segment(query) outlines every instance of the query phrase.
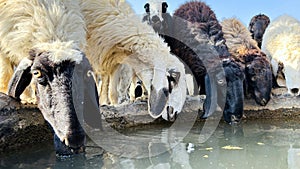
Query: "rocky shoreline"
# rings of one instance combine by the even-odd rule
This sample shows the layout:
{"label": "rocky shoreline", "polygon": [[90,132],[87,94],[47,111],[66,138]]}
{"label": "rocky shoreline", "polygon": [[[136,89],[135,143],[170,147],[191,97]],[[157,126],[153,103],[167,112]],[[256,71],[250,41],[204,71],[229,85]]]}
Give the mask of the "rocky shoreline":
{"label": "rocky shoreline", "polygon": [[[52,131],[36,106],[28,104],[21,104],[13,99],[2,93],[0,93],[0,154],[10,151],[16,150],[21,147],[28,145],[36,144],[53,138]],[[272,98],[266,106],[258,106],[254,100],[245,100],[244,111],[244,120],[267,119],[300,119],[300,97],[285,97],[282,95],[277,95]],[[109,125],[119,129],[140,125],[166,122],[161,119],[154,119],[149,116],[147,110],[147,104],[144,102],[136,102],[131,104],[121,105],[117,107],[111,107],[107,106],[101,107],[101,113],[105,119],[104,125]],[[195,118],[198,114],[199,109],[202,109],[202,105],[205,98],[200,96],[198,97],[188,97],[182,113],[183,117],[190,117]],[[200,121],[202,120],[196,119]]]}

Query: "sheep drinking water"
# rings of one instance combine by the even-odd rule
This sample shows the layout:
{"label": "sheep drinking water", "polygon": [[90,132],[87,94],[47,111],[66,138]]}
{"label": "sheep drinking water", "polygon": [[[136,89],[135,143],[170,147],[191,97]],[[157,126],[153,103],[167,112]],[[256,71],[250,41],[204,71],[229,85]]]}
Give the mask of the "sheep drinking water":
{"label": "sheep drinking water", "polygon": [[[6,62],[5,66],[0,66],[1,74],[9,77],[8,94],[14,98],[18,99],[33,78],[36,89],[37,100],[38,106],[42,113],[44,118],[49,122],[55,133],[55,144],[56,152],[61,155],[68,155],[84,151],[85,141],[85,133],[82,127],[81,122],[85,121],[96,127],[100,127],[101,122],[100,120],[97,93],[94,80],[88,73],[92,69],[83,52],[86,41],[85,23],[79,7],[79,2],[76,0],[1,0],[0,3],[0,63]],[[8,71],[14,65],[18,65],[12,77]]]}

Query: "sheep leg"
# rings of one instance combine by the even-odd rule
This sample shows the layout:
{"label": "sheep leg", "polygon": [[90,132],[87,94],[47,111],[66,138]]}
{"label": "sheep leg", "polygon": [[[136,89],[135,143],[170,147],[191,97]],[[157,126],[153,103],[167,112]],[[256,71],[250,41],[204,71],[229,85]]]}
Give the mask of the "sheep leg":
{"label": "sheep leg", "polygon": [[130,87],[131,86],[133,73],[132,68],[127,65],[123,64],[121,64],[119,69],[118,70],[119,77],[118,88],[118,99],[119,103],[124,103],[122,102],[128,101],[128,91]]}
{"label": "sheep leg", "polygon": [[2,92],[7,94],[8,88],[8,84],[13,74],[13,68],[8,58],[4,58],[6,57],[0,55],[0,92]]}
{"label": "sheep leg", "polygon": [[111,105],[117,105],[118,103],[118,94],[117,87],[120,80],[120,76],[121,72],[120,73],[121,66],[117,66],[117,67],[114,72],[110,75],[109,88],[109,98]]}
{"label": "sheep leg", "polygon": [[135,74],[132,78],[132,81],[130,86],[129,91],[130,102],[134,102],[135,98],[136,100],[135,94],[135,90],[137,82],[137,78]]}
{"label": "sheep leg", "polygon": [[100,88],[100,94],[99,101],[101,106],[104,105],[109,105],[108,93],[109,81],[109,77],[110,76],[105,75],[101,76],[102,78],[102,80]]}

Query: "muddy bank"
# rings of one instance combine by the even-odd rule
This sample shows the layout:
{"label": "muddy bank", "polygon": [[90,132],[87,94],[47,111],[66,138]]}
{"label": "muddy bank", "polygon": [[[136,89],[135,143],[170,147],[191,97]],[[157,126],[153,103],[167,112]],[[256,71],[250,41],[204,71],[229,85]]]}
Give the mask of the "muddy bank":
{"label": "muddy bank", "polygon": [[[53,135],[49,126],[45,121],[39,110],[37,109],[35,105],[24,105],[5,95],[0,93],[0,153],[10,150],[16,149],[20,147],[41,142],[52,139]],[[258,106],[254,100],[245,100],[244,116],[244,120],[267,119],[300,119],[300,97],[285,97],[282,95],[275,95],[272,99],[266,106]],[[149,116],[147,110],[147,102],[134,102],[136,103],[122,105],[114,107],[105,106],[101,107],[101,113],[103,116],[103,125],[108,125],[117,128],[123,128],[154,123],[168,123],[161,119],[154,119]],[[198,97],[188,97],[186,103],[180,116],[182,121],[196,121],[193,119],[197,118],[199,110],[201,111],[204,99],[205,98],[200,96]]]}
{"label": "muddy bank", "polygon": [[46,140],[52,139],[52,134],[50,129],[39,110],[33,105],[23,105],[13,99],[2,93],[0,93],[0,153],[3,153],[9,150],[10,151],[16,150],[20,147],[25,147],[33,144],[40,143]]}

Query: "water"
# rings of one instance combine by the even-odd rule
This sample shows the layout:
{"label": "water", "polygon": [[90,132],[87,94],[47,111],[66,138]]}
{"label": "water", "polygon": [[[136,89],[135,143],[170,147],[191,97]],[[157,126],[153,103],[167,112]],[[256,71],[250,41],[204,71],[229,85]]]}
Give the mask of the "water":
{"label": "water", "polygon": [[177,137],[181,130],[174,130],[168,125],[150,125],[123,130],[120,133],[134,139],[130,140],[107,136],[101,139],[102,145],[111,147],[109,152],[103,153],[103,150],[95,144],[98,140],[88,140],[86,156],[80,155],[69,158],[56,158],[53,147],[52,142],[47,143],[26,148],[17,153],[9,154],[0,157],[0,168],[47,168],[51,169],[62,168],[84,168],[88,169],[99,168],[108,168],[141,169],[145,168],[164,169],[172,168],[177,169],[201,168],[210,169],[235,169],[293,169],[300,168],[300,122],[296,120],[285,121],[283,120],[258,120],[254,121],[244,121],[240,126],[230,126],[221,122],[210,138],[203,143],[199,137],[204,122],[197,122],[185,137],[181,138]]}

